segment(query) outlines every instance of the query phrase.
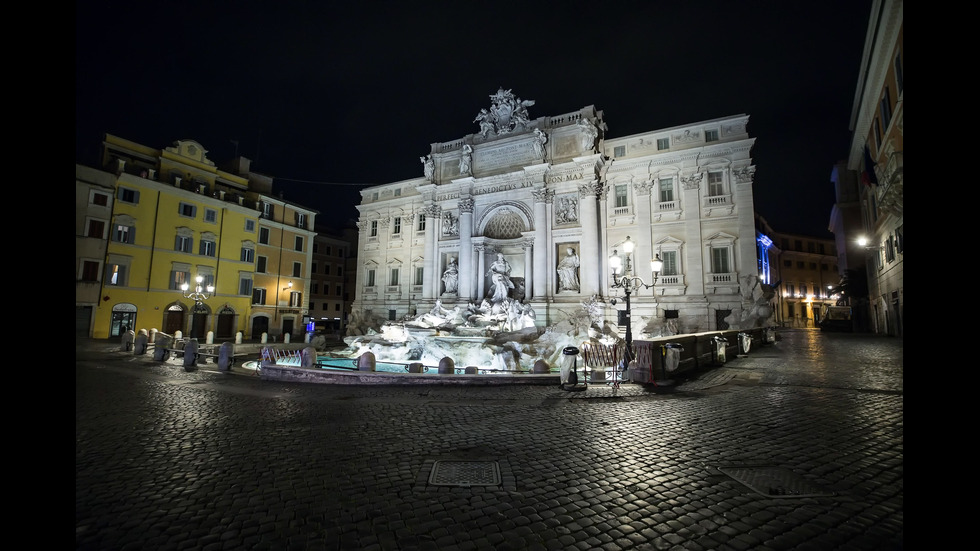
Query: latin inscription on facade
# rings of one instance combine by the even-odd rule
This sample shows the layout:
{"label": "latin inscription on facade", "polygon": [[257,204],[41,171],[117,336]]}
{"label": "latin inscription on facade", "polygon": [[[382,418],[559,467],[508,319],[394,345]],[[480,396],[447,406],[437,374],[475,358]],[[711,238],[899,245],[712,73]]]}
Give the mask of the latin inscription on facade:
{"label": "latin inscription on facade", "polygon": [[540,158],[536,158],[532,147],[531,142],[522,142],[493,148],[481,148],[474,151],[473,156],[474,169],[480,172],[492,171],[513,166],[522,166],[526,164],[540,162]]}

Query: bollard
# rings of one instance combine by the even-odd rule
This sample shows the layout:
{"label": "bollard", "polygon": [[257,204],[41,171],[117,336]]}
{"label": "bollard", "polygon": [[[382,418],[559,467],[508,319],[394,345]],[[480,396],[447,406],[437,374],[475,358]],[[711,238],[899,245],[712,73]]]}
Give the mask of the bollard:
{"label": "bollard", "polygon": [[363,371],[368,371],[372,372],[376,371],[376,358],[374,353],[367,351],[357,358],[357,364],[358,370]]}
{"label": "bollard", "polygon": [[543,359],[539,359],[534,362],[532,369],[532,373],[537,374],[546,374],[550,373],[551,369],[549,364]]}
{"label": "bollard", "polygon": [[186,343],[183,350],[183,366],[186,371],[192,371],[196,370],[196,362],[198,354],[198,342],[196,338],[192,338],[189,342]]}
{"label": "bollard", "polygon": [[168,349],[171,345],[171,341],[170,337],[164,334],[160,334],[155,340],[153,355],[153,359],[157,361],[163,361],[167,360],[170,353]]}
{"label": "bollard", "polygon": [[219,371],[228,371],[232,364],[234,353],[234,346],[231,342],[226,342],[221,344],[219,349],[218,366]]}
{"label": "bollard", "polygon": [[141,329],[139,334],[136,337],[134,343],[134,355],[144,355],[147,351],[149,338],[147,333],[145,329]]}
{"label": "bollard", "polygon": [[449,357],[445,357],[440,360],[438,367],[438,374],[455,374],[455,367],[454,360]]}

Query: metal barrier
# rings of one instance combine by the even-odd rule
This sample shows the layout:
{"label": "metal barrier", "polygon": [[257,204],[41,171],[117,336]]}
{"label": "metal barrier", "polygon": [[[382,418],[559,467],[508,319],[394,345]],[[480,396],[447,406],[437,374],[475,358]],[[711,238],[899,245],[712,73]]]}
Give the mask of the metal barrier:
{"label": "metal barrier", "polygon": [[592,368],[593,372],[592,382],[605,382],[612,383],[616,388],[622,382],[625,370],[625,363],[626,351],[624,343],[606,344],[591,342],[582,343],[581,348],[585,369]]}

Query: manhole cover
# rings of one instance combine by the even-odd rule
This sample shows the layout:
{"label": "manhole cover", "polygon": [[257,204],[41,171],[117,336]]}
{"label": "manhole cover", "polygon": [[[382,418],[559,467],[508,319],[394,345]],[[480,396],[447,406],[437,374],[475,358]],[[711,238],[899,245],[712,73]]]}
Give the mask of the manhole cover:
{"label": "manhole cover", "polygon": [[436,461],[429,476],[429,483],[433,485],[466,487],[473,486],[493,486],[500,485],[501,479],[499,465],[494,461]]}
{"label": "manhole cover", "polygon": [[719,467],[720,471],[758,493],[768,497],[807,497],[834,496],[834,492],[825,490],[809,482],[801,476],[786,468],[774,467]]}

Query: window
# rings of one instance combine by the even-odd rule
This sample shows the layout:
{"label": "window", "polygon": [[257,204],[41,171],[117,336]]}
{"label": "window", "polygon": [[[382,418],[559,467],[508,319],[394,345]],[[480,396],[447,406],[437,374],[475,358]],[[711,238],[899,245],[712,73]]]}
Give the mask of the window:
{"label": "window", "polygon": [[255,220],[249,219],[248,218],[245,222],[245,231],[250,233],[254,233],[256,225],[256,224]]}
{"label": "window", "polygon": [[367,285],[365,286],[371,287],[375,286],[375,271],[374,269],[370,269],[367,273]]}
{"label": "window", "polygon": [[826,264],[821,264],[820,266],[820,270],[823,271],[827,271],[829,270],[829,266]]}
{"label": "window", "polygon": [[[315,302],[311,301],[309,304],[309,310],[312,312],[315,308]],[[325,307],[325,303],[323,306]]]}
{"label": "window", "polygon": [[266,294],[266,289],[262,288],[254,288],[252,292],[252,304],[259,305],[265,304]]}
{"label": "window", "polygon": [[306,214],[296,212],[296,226],[299,228],[306,228]]}
{"label": "window", "polygon": [[247,296],[252,294],[252,286],[253,282],[250,276],[241,276],[239,283],[239,289],[238,294],[243,296]]}
{"label": "window", "polygon": [[101,193],[93,192],[91,199],[92,204],[98,206],[108,206],[108,195]]}
{"label": "window", "polygon": [[315,274],[317,271],[317,267],[318,269],[317,261],[316,263],[315,261],[311,263],[311,274]]}
{"label": "window", "polygon": [[254,252],[255,252],[253,248],[243,246],[241,250],[241,254],[240,259],[243,262],[254,263]]}
{"label": "window", "polygon": [[415,268],[415,276],[414,285],[423,285],[424,268],[420,266]]}
{"label": "window", "polygon": [[337,303],[334,308],[335,311],[338,312],[340,311],[340,305],[341,304]]}
{"label": "window", "polygon": [[807,285],[802,285],[801,284],[800,289],[801,296],[806,297],[808,294],[808,290]]}
{"label": "window", "polygon": [[294,262],[293,265],[292,276],[295,277],[302,277],[302,263],[300,262]]}
{"label": "window", "polygon": [[117,224],[113,233],[113,239],[115,242],[132,244],[135,242],[135,228],[121,224]]}
{"label": "window", "polygon": [[301,300],[302,293],[297,291],[291,291],[289,299],[289,307],[298,307],[302,306],[302,298]]}
{"label": "window", "polygon": [[370,226],[370,232],[369,236],[372,237],[377,237],[378,233],[378,222],[376,221],[371,221]]}
{"label": "window", "polygon": [[900,51],[896,56],[894,63],[895,76],[897,85],[897,90],[900,95],[903,91],[903,67],[901,53]]}
{"label": "window", "polygon": [[783,262],[783,266],[786,267],[792,267],[792,261],[790,260],[784,260]]}
{"label": "window", "polygon": [[330,275],[331,270],[329,269],[331,268],[330,265],[326,265],[325,264],[323,273],[326,275]]}
{"label": "window", "polygon": [[426,219],[424,214],[419,214],[417,218],[417,231],[425,231],[426,227]]}
{"label": "window", "polygon": [[134,205],[139,203],[139,191],[134,190],[129,188],[119,187],[117,191],[117,200],[125,203],[134,204]]}
{"label": "window", "polygon": [[620,157],[625,156],[625,146],[616,146],[614,149],[614,157]]}
{"label": "window", "polygon": [[825,254],[825,246],[823,243],[819,243],[821,244],[818,244],[818,250],[821,255]]}
{"label": "window", "polygon": [[657,139],[657,150],[665,150],[669,149],[669,138],[661,138]]}
{"label": "window", "polygon": [[394,286],[399,285],[399,268],[392,268],[390,272],[390,278],[389,285]]}
{"label": "window", "polygon": [[170,286],[170,290],[180,290],[185,283],[190,284],[190,273],[189,268],[183,267],[176,267],[171,271]]}
{"label": "window", "polygon": [[100,268],[100,263],[95,261],[89,261],[87,260],[83,262],[80,278],[81,281],[87,281],[91,282],[98,281],[98,277]]}
{"label": "window", "polygon": [[729,261],[729,249],[726,247],[711,247],[711,263],[712,273],[720,274],[731,272]]}
{"label": "window", "polygon": [[719,196],[724,195],[723,177],[723,173],[719,171],[708,172],[708,196]]}
{"label": "window", "polygon": [[790,297],[795,296],[794,288],[794,284],[792,283],[788,283],[787,282],[786,287],[787,292]]}
{"label": "window", "polygon": [[267,257],[263,256],[258,256],[256,264],[256,272],[263,273],[267,273]]}
{"label": "window", "polygon": [[373,192],[372,197],[372,201],[377,201],[379,198],[379,192]]}
{"label": "window", "polygon": [[101,220],[91,220],[91,218],[88,222],[88,227],[86,233],[87,237],[92,237],[102,239],[105,237],[105,222]]}
{"label": "window", "polygon": [[180,202],[178,208],[178,215],[193,218],[196,216],[196,206],[188,203]]}
{"label": "window", "polygon": [[659,180],[660,202],[670,202],[674,200],[673,187],[673,178],[664,178]]}
{"label": "window", "polygon": [[875,142],[876,149],[881,147],[882,141],[882,132],[880,122],[877,116],[874,121],[874,128],[875,132],[876,144]]}
{"label": "window", "polygon": [[200,243],[200,254],[204,256],[214,257],[216,253],[216,245],[215,241],[201,239],[203,240]]}
{"label": "window", "polygon": [[615,205],[617,208],[624,207],[628,206],[627,197],[627,186],[624,184],[617,184],[615,187]]}
{"label": "window", "polygon": [[339,285],[338,284],[335,288],[336,293],[335,291],[336,296],[341,296],[342,294],[342,287]]}
{"label": "window", "polygon": [[324,255],[330,256],[332,250],[331,246],[327,245],[326,247],[325,245]]}
{"label": "window", "polygon": [[343,274],[343,267],[341,266],[337,266],[337,275],[340,276]]}
{"label": "window", "polygon": [[262,205],[263,214],[262,216],[267,219],[274,219],[274,205],[267,202],[263,202]]}
{"label": "window", "polygon": [[401,196],[402,191],[401,188],[399,188],[394,190],[394,196],[397,197]]}
{"label": "window", "polygon": [[127,267],[121,264],[111,263],[107,265],[107,272],[105,281],[106,285],[119,286],[126,286],[126,269]]}
{"label": "window", "polygon": [[795,250],[799,252],[803,252],[802,241],[800,240],[795,240],[794,245],[795,243]]}
{"label": "window", "polygon": [[661,254],[661,260],[663,261],[663,265],[660,274],[664,276],[673,276],[678,275],[677,251],[663,251]]}
{"label": "window", "polygon": [[678,319],[679,317],[679,310],[666,310],[665,309],[664,314],[665,319]]}
{"label": "window", "polygon": [[395,217],[393,223],[393,234],[398,235],[401,233],[401,217]]}
{"label": "window", "polygon": [[303,251],[304,241],[302,236],[295,236],[294,250],[302,252]]}
{"label": "window", "polygon": [[318,294],[319,290],[319,283],[317,282],[311,282],[311,294]]}
{"label": "window", "polygon": [[192,246],[193,238],[188,236],[180,235],[175,236],[175,251],[189,253],[192,251]]}
{"label": "window", "polygon": [[717,129],[711,130],[705,130],[705,141],[710,142],[719,141],[719,133]]}
{"label": "window", "polygon": [[883,127],[887,129],[890,123],[892,114],[891,108],[890,89],[886,86],[884,90],[884,93],[880,103],[880,108]]}
{"label": "window", "polygon": [[805,269],[805,262],[803,261],[797,261],[797,268],[800,269]]}
{"label": "window", "polygon": [[206,208],[204,218],[205,222],[212,223],[216,223],[217,219],[217,211],[213,209]]}
{"label": "window", "polygon": [[269,228],[263,227],[259,229],[259,243],[268,245],[270,241],[270,232]]}

